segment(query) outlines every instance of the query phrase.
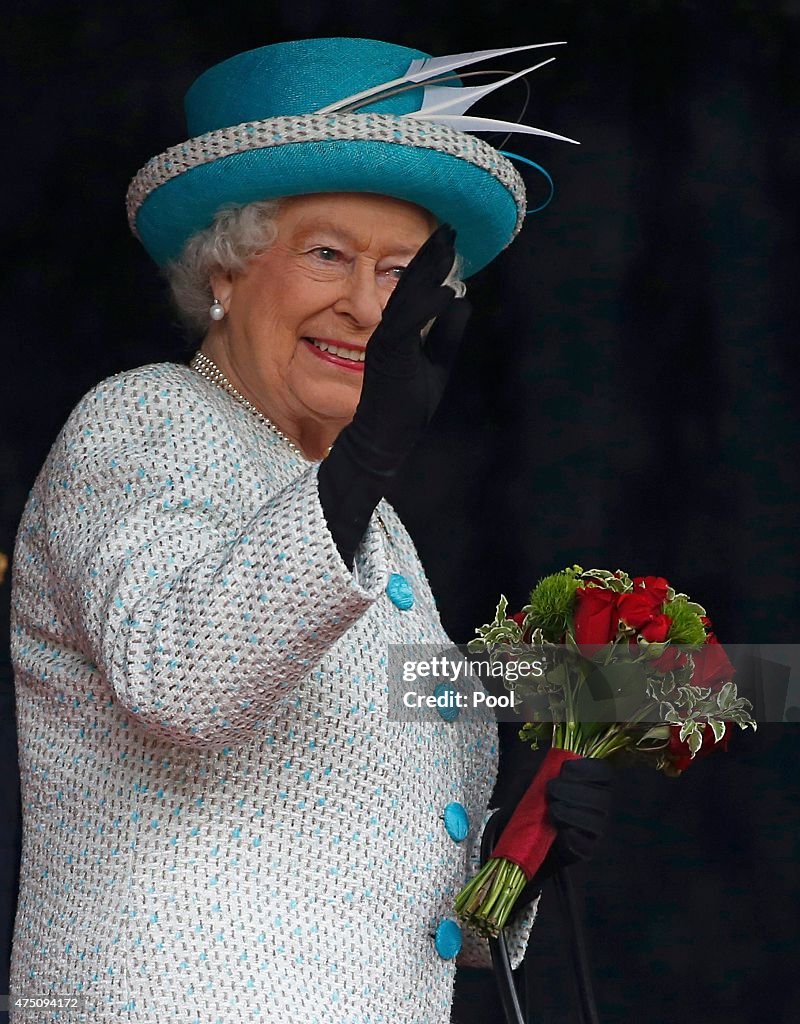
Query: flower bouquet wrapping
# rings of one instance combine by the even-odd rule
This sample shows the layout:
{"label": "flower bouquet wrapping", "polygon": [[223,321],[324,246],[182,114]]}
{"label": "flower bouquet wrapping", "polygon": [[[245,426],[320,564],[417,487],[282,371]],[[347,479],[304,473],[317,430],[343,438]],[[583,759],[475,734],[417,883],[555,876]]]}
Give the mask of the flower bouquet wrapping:
{"label": "flower bouquet wrapping", "polygon": [[[501,597],[493,621],[478,628],[469,650],[487,655],[491,664],[514,662],[514,696],[526,719],[519,737],[536,748],[541,740],[550,740],[550,749],[486,864],[462,890],[455,903],[458,918],[483,935],[497,937],[523,889],[542,864],[557,833],[547,814],[546,785],[559,774],[564,760],[580,757],[606,758],[623,750],[648,760],[667,775],[678,776],[696,757],[727,747],[732,724],[755,729],[750,701],[738,697],[730,661],[718,642],[704,608],[657,576],[631,577],[624,572],[573,567],[542,579],[531,592],[530,601],[519,613],[508,616],[506,597]],[[533,670],[523,673],[518,670],[524,661]]]}

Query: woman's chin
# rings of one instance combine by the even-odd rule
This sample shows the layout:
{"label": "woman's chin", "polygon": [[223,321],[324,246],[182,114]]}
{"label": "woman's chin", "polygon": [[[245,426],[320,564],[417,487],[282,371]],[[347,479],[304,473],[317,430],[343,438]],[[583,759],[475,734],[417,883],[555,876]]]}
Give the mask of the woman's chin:
{"label": "woman's chin", "polygon": [[292,389],[305,408],[312,414],[326,420],[340,421],[343,426],[352,419],[360,398],[362,377],[353,380],[351,373],[333,373],[325,372],[321,374],[307,374]]}
{"label": "woman's chin", "polygon": [[339,389],[329,386],[324,388],[314,389],[307,389],[300,397],[307,414],[323,423],[341,429],[351,421],[358,403],[358,395],[353,395],[351,389]]}

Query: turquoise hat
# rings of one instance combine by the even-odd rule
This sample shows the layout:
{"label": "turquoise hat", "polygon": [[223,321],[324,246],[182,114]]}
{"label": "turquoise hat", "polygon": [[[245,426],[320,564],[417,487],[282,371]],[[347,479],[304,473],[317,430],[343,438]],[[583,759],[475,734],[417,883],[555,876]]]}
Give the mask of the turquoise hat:
{"label": "turquoise hat", "polygon": [[189,140],[151,159],[132,180],[127,197],[129,224],[157,264],[162,266],[177,258],[191,236],[210,225],[219,208],[286,196],[336,192],[378,193],[415,203],[455,228],[465,277],[484,267],[515,238],[525,215],[525,187],[514,166],[494,148],[463,129],[497,130],[497,126],[561,138],[537,129],[465,116],[466,107],[501,83],[465,89],[452,69],[525,46],[438,59],[406,47],[368,39],[324,38],[274,44],[242,53],[211,68],[196,80],[184,98]]}

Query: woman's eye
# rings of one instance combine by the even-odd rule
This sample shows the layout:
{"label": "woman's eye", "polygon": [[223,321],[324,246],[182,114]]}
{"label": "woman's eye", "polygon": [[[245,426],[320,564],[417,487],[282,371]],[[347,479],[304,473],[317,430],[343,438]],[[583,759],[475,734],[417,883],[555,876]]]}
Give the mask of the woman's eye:
{"label": "woman's eye", "polygon": [[335,262],[340,255],[339,251],[333,248],[327,247],[318,247],[311,251],[321,260],[327,262]]}

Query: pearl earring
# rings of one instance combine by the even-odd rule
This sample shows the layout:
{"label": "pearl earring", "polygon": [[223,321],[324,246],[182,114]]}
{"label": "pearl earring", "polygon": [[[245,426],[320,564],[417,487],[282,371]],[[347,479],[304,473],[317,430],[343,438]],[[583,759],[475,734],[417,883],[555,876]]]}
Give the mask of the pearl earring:
{"label": "pearl earring", "polygon": [[225,309],[215,296],[213,302],[209,309],[209,315],[212,320],[219,321],[223,319],[225,315]]}

